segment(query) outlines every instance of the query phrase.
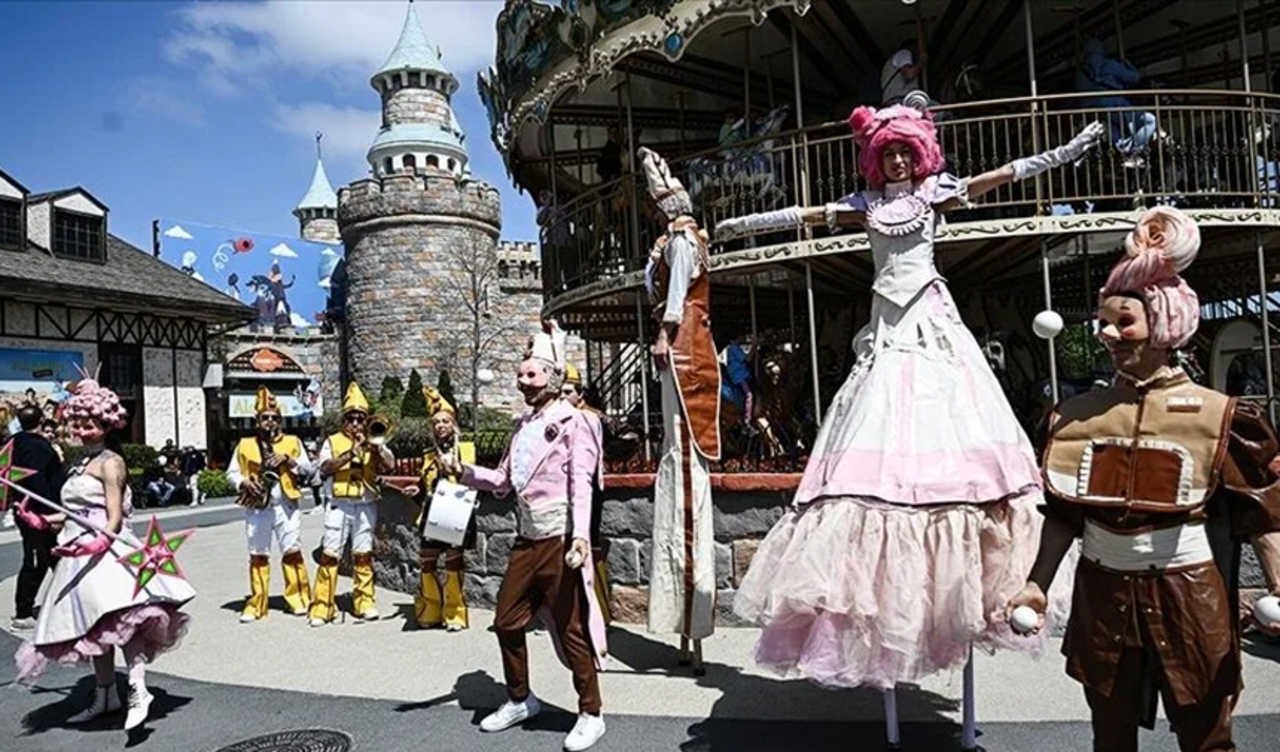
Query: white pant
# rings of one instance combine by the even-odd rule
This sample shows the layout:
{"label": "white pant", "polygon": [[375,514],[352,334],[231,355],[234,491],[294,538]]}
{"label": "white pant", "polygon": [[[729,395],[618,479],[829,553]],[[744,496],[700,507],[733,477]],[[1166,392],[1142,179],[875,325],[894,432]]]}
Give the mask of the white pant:
{"label": "white pant", "polygon": [[246,509],[245,513],[248,547],[250,555],[270,555],[273,537],[282,554],[300,549],[300,517],[297,503],[278,499],[263,509]]}
{"label": "white pant", "polygon": [[323,550],[335,558],[341,557],[346,540],[350,535],[353,554],[371,553],[373,549],[373,536],[377,521],[377,503],[336,498],[331,500],[325,516],[325,529],[323,537]]}
{"label": "white pant", "polygon": [[190,503],[196,504],[202,502],[202,495],[199,490],[198,486],[199,474],[193,474],[189,479],[188,486],[191,496]]}

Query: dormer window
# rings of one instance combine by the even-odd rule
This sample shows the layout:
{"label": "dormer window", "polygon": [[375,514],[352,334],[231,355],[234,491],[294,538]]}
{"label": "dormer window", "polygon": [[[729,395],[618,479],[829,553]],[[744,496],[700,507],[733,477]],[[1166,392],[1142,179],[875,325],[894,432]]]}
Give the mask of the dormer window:
{"label": "dormer window", "polygon": [[22,205],[21,201],[5,198],[0,198],[0,249],[11,250],[24,250],[25,241],[22,223]]}
{"label": "dormer window", "polygon": [[60,258],[89,261],[105,262],[106,258],[104,224],[104,218],[87,215],[62,209],[55,209],[53,215],[52,252]]}

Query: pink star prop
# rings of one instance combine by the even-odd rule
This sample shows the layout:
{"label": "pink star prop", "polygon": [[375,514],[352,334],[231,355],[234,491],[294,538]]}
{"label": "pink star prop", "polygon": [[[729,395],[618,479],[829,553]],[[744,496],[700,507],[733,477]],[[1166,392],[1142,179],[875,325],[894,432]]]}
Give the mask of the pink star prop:
{"label": "pink star prop", "polygon": [[[35,474],[35,471],[12,465],[13,440],[11,439],[0,448],[0,477],[15,483]],[[0,512],[7,511],[9,504],[10,487],[0,483]]]}
{"label": "pink star prop", "polygon": [[136,575],[134,597],[159,573],[176,577],[181,579],[185,577],[176,559],[175,554],[179,547],[194,533],[194,528],[166,536],[160,527],[157,519],[153,516],[150,521],[144,544],[117,560],[136,570]]}

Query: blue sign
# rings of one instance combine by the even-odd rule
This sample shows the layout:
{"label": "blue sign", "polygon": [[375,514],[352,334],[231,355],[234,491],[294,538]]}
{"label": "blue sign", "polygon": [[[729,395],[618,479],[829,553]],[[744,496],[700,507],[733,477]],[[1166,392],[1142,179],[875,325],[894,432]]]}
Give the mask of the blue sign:
{"label": "blue sign", "polygon": [[0,391],[11,393],[24,393],[29,389],[37,393],[55,395],[63,392],[66,383],[82,378],[79,368],[84,366],[82,353],[71,351],[37,350],[10,348],[0,348]]}
{"label": "blue sign", "polygon": [[320,325],[328,308],[331,278],[342,259],[343,249],[341,243],[327,244],[310,242],[299,238],[271,235],[188,222],[160,219],[160,256],[165,262],[258,311],[257,325],[279,331],[308,329]]}

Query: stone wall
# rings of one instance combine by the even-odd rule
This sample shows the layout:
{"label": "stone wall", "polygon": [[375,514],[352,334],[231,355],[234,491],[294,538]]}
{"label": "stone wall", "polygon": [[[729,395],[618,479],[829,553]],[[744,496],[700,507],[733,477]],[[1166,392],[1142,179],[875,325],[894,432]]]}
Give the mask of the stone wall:
{"label": "stone wall", "polygon": [[[652,488],[612,488],[606,491],[601,527],[609,562],[614,618],[622,623],[643,623],[647,618],[647,586],[652,546]],[[733,612],[733,596],[753,557],[761,539],[782,515],[793,494],[789,491],[716,491],[713,497],[717,583],[717,622],[724,625],[740,624]],[[466,589],[470,605],[493,609],[515,536],[516,527],[512,499],[498,500],[482,493],[477,519],[478,536],[475,548],[466,553]],[[419,506],[399,494],[388,494],[381,503],[376,546],[375,576],[379,587],[409,593],[418,591],[420,570],[419,541],[414,525]]]}

